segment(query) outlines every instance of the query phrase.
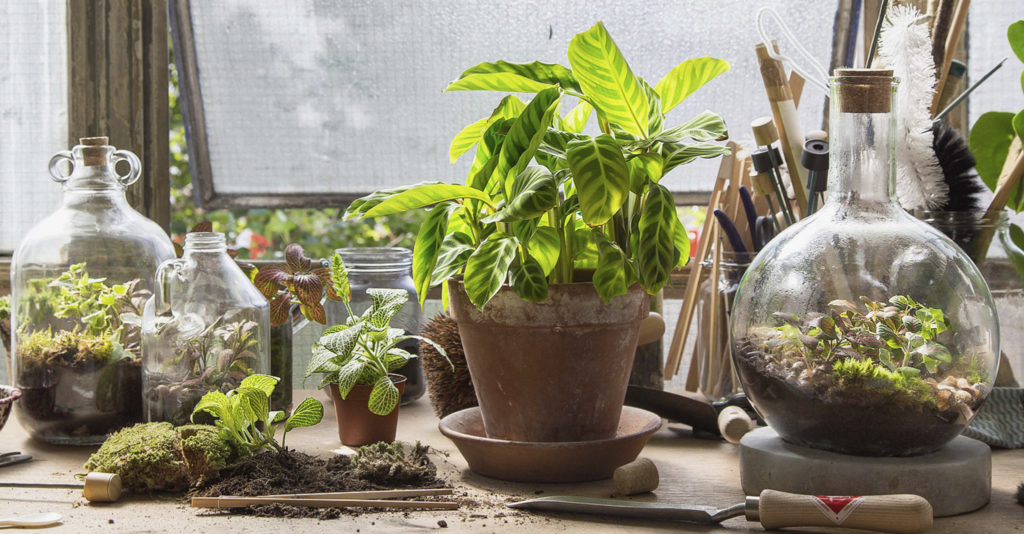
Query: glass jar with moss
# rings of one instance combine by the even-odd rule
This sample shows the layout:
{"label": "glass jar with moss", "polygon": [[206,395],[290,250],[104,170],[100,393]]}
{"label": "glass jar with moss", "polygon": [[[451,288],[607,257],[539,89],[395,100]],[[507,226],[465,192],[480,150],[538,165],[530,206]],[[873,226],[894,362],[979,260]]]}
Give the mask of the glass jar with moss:
{"label": "glass jar with moss", "polygon": [[906,456],[936,451],[962,431],[978,411],[992,387],[999,350],[999,330],[992,296],[981,273],[964,251],[936,229],[904,212],[892,197],[895,181],[893,96],[897,87],[891,71],[839,69],[831,82],[829,196],[820,210],[783,231],[754,258],[738,289],[731,318],[732,356],[746,394],[767,423],[787,442],[848,454],[872,456]]}
{"label": "glass jar with moss", "polygon": [[[129,207],[124,190],[139,178],[142,166],[134,154],[108,145],[105,137],[85,138],[70,151],[59,152],[50,160],[50,176],[64,187],[63,202],[59,209],[32,228],[17,248],[12,259],[12,327],[13,383],[23,391],[23,398],[15,406],[19,420],[34,438],[54,444],[82,445],[102,443],[107,434],[142,420],[140,311],[152,288],[156,266],[175,256],[171,241],[159,226]],[[128,174],[118,174],[115,165],[127,163]],[[70,174],[63,173],[62,164],[70,163]]]}

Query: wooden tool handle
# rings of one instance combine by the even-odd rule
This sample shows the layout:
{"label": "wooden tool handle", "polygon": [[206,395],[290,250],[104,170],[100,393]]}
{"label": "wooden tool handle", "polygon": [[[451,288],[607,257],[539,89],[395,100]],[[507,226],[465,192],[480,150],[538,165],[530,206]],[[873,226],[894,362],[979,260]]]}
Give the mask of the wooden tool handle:
{"label": "wooden tool handle", "polygon": [[790,527],[840,527],[906,534],[925,533],[932,525],[932,509],[928,501],[917,495],[903,494],[851,497],[826,497],[794,494],[765,489],[760,496],[758,507],[759,520],[766,529]]}
{"label": "wooden tool handle", "polygon": [[286,498],[224,496],[226,497],[192,497],[191,506],[195,508],[233,508],[264,504],[280,504],[309,507],[324,508],[329,507],[346,508],[353,507],[394,508],[441,509],[451,510],[458,509],[458,502],[426,501],[374,500],[340,499]]}

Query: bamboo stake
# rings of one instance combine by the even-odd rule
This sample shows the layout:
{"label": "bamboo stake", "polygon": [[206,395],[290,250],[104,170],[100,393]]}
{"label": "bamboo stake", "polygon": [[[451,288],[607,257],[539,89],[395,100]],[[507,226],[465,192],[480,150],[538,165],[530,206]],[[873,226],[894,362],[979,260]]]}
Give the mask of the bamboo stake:
{"label": "bamboo stake", "polygon": [[347,508],[364,507],[409,509],[407,508],[453,510],[459,508],[459,503],[443,501],[417,501],[383,500],[332,499],[252,497],[222,496],[224,497],[192,497],[191,506],[195,508],[233,508],[266,504],[278,504],[322,508]]}
{"label": "bamboo stake", "polygon": [[[696,254],[691,266],[683,303],[670,346],[666,361],[664,372],[666,379],[670,379],[678,372],[687,335],[689,331],[693,315],[702,268],[701,262],[706,258],[711,244],[707,239],[714,224],[711,212],[718,206],[726,181],[731,174],[733,166],[740,148],[737,143],[730,141],[729,146],[733,149],[730,154],[723,156],[713,190],[707,216],[701,232]],[[686,389],[690,390],[689,386],[691,382],[688,375]]]}
{"label": "bamboo stake", "polygon": [[[785,75],[784,67],[781,62],[769,56],[767,48],[762,42],[755,47],[763,81],[771,108],[773,119],[779,134],[781,147],[787,166],[789,176],[798,207],[799,215],[798,220],[805,213],[807,204],[806,189],[807,171],[799,163],[804,139],[791,88]],[[773,45],[777,52],[777,45]]]}
{"label": "bamboo stake", "polygon": [[411,489],[389,490],[355,491],[320,493],[286,494],[262,495],[263,498],[291,498],[314,499],[377,499],[400,498],[449,495],[453,494],[454,490],[446,488],[438,488],[434,489]]}
{"label": "bamboo stake", "polygon": [[966,23],[970,0],[959,0],[956,6],[953,17],[948,36],[945,42],[945,47],[943,61],[940,69],[937,74],[938,76],[938,82],[936,86],[930,111],[933,116],[936,114],[943,89],[947,81],[949,69],[958,44]]}

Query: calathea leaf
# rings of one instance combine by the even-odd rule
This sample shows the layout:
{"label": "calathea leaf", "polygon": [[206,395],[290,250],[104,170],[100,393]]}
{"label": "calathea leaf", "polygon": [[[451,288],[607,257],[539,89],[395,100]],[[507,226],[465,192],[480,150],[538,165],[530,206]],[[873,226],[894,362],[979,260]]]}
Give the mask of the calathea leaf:
{"label": "calathea leaf", "polygon": [[480,200],[490,205],[490,197],[480,190],[470,187],[455,184],[431,183],[427,182],[419,184],[388,198],[362,215],[365,219],[403,212],[450,200],[466,198]]}
{"label": "calathea leaf", "polygon": [[449,217],[458,204],[451,202],[445,202],[434,207],[428,214],[418,232],[414,247],[414,253],[412,270],[415,288],[417,292],[419,303],[422,307],[426,299],[430,287],[431,277],[434,270],[444,237],[446,236]]}
{"label": "calathea leaf", "polygon": [[688,138],[697,141],[725,140],[728,136],[728,131],[724,121],[721,117],[713,112],[707,110],[682,124],[661,133],[655,137],[655,141],[668,142],[678,142]]}
{"label": "calathea leaf", "polygon": [[489,117],[481,119],[463,128],[453,139],[449,149],[450,163],[454,164],[461,155],[477,144],[483,135],[496,120],[517,117],[526,106],[516,95],[508,95],[502,100]]}
{"label": "calathea leaf", "polygon": [[492,124],[483,135],[478,143],[474,161],[468,175],[466,185],[482,191],[489,191],[488,185],[499,160],[497,156],[508,132],[515,119],[499,119]]}
{"label": "calathea leaf", "polygon": [[434,269],[431,275],[430,286],[438,285],[460,271],[469,257],[476,249],[468,235],[461,232],[448,234],[442,243]]}
{"label": "calathea leaf", "polygon": [[590,137],[582,134],[549,128],[545,134],[543,142],[538,149],[538,153],[542,152],[561,159],[566,159],[567,146],[570,141],[591,139]]}
{"label": "calathea leaf", "polygon": [[606,304],[615,296],[625,294],[628,288],[627,283],[627,270],[625,254],[619,246],[614,243],[598,228],[593,228],[592,233],[597,246],[598,254],[597,267],[593,276],[593,282],[598,294]]}
{"label": "calathea leaf", "polygon": [[553,86],[551,84],[535,81],[517,74],[509,72],[492,72],[490,73],[476,73],[467,75],[451,83],[444,91],[465,91],[478,90],[523,93],[536,93]]}
{"label": "calathea leaf", "polygon": [[638,82],[643,89],[647,97],[648,103],[648,131],[649,135],[655,135],[662,131],[664,119],[664,114],[662,110],[660,95],[643,79],[638,77]]}
{"label": "calathea leaf", "polygon": [[673,143],[663,143],[661,150],[661,155],[664,161],[663,169],[663,173],[667,174],[671,170],[680,165],[688,163],[698,158],[711,158],[730,153],[731,147],[709,143],[695,143],[691,144]]}
{"label": "calathea leaf", "polygon": [[284,430],[286,433],[295,428],[314,426],[322,420],[323,414],[323,404],[310,397],[306,397],[295,409],[290,417],[286,420]]}
{"label": "calathea leaf", "polygon": [[580,91],[579,86],[571,71],[562,65],[537,62],[522,64],[500,60],[492,63],[482,63],[468,69],[460,75],[460,79],[477,74],[502,73],[511,73],[547,85],[559,84],[565,89]]}
{"label": "calathea leaf", "polygon": [[589,119],[594,109],[590,103],[584,100],[579,102],[563,119],[563,126],[566,131],[573,133],[581,133]]}
{"label": "calathea leaf", "polygon": [[539,218],[535,218],[531,219],[518,221],[513,222],[511,226],[513,235],[518,239],[519,243],[524,244],[528,243],[531,240],[539,225]]}
{"label": "calathea leaf", "polygon": [[638,138],[644,137],[648,134],[649,108],[646,94],[616,45],[602,23],[598,22],[592,29],[574,36],[568,48],[568,58],[574,73],[586,97],[607,119]]}
{"label": "calathea leaf", "polygon": [[645,152],[629,160],[630,180],[629,190],[636,194],[640,194],[648,179],[655,182],[659,181],[663,175],[663,160],[659,154],[652,152]]}
{"label": "calathea leaf", "polygon": [[561,92],[557,86],[542,91],[535,96],[511,126],[498,154],[498,162],[494,172],[497,181],[505,186],[503,190],[506,199],[510,197],[513,180],[522,171],[533,157],[551,121],[552,116],[561,97]]}
{"label": "calathea leaf", "polygon": [[560,242],[558,231],[554,228],[550,226],[541,226],[536,229],[527,245],[530,257],[536,260],[545,276],[549,275],[556,265],[560,252]]}
{"label": "calathea leaf", "polygon": [[675,219],[675,228],[673,233],[673,237],[676,257],[676,267],[682,268],[689,262],[690,246],[690,240],[684,225],[679,220],[677,216]]}
{"label": "calathea leaf", "polygon": [[711,80],[730,69],[729,63],[723,60],[709,57],[701,57],[687,60],[673,68],[669,73],[656,84],[655,89],[661,97],[663,112],[667,113],[698,89]]}
{"label": "calathea leaf", "polygon": [[675,248],[675,226],[677,222],[674,200],[670,191],[660,184],[652,184],[645,197],[639,223],[639,236],[638,249],[635,255],[638,265],[641,283],[649,293],[653,294],[660,290],[668,281],[675,262],[674,252]]}
{"label": "calathea leaf", "polygon": [[395,195],[414,187],[413,185],[387,189],[383,189],[355,200],[350,204],[345,213],[344,219],[357,219],[363,217],[363,214],[375,207],[385,200]]}
{"label": "calathea leaf", "polygon": [[389,376],[385,375],[377,380],[373,385],[369,398],[368,407],[372,413],[379,415],[387,415],[397,407],[400,398],[400,394],[396,386],[394,385]]}
{"label": "calathea leaf", "polygon": [[620,147],[611,136],[604,134],[595,138],[571,141],[568,145],[567,158],[584,220],[589,224],[594,226],[604,224],[621,208],[629,187],[629,171]]}
{"label": "calathea leaf", "polygon": [[498,290],[505,280],[509,267],[516,253],[517,243],[516,238],[501,232],[496,232],[488,237],[480,244],[467,261],[464,279],[465,288],[470,301],[479,308],[483,307]]}
{"label": "calathea leaf", "polygon": [[537,260],[531,257],[527,257],[525,261],[512,266],[509,271],[510,281],[512,288],[519,297],[525,300],[533,302],[540,302],[546,300],[548,296],[548,287],[544,272]]}
{"label": "calathea leaf", "polygon": [[482,220],[486,223],[505,221],[519,221],[536,217],[557,205],[558,199],[557,186],[550,172],[544,167],[531,166],[525,168],[515,179],[512,186],[510,200],[503,209]]}

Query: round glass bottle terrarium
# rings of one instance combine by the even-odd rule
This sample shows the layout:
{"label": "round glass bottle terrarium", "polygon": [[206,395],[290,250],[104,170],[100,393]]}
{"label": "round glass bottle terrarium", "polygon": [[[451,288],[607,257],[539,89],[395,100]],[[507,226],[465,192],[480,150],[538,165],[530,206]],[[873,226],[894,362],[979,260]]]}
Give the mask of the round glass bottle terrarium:
{"label": "round glass bottle terrarium", "polygon": [[[62,207],[32,228],[16,250],[12,260],[12,349],[14,365],[13,381],[25,394],[17,405],[19,420],[34,438],[51,443],[79,445],[101,443],[109,433],[142,420],[140,308],[149,297],[157,265],[174,257],[173,245],[163,229],[128,206],[124,189],[138,179],[142,168],[135,154],[109,146],[105,137],[83,139],[74,149],[56,154],[50,161],[50,176],[64,187]],[[130,172],[118,176],[115,164],[126,162]],[[71,175],[62,175],[60,167],[65,160],[71,164]]]}
{"label": "round glass bottle terrarium", "polygon": [[186,234],[183,258],[166,261],[157,270],[155,293],[145,305],[143,317],[143,395],[147,421],[167,421],[177,425],[188,424],[194,407],[205,393],[212,391],[228,392],[251,374],[269,372],[269,304],[227,252],[224,233],[192,232]]}
{"label": "round glass bottle terrarium", "polygon": [[831,84],[829,195],[821,210],[780,233],[754,258],[738,289],[732,314],[731,336],[734,362],[747,395],[763,418],[784,439],[792,443],[853,455],[896,456],[920,454],[937,450],[960,433],[977,412],[993,384],[998,348],[998,325],[993,301],[984,279],[969,257],[946,236],[902,210],[892,198],[895,177],[893,96],[897,87],[890,71],[839,69]]}
{"label": "round glass bottle terrarium", "polygon": [[[389,288],[402,289],[408,292],[410,298],[391,321],[391,327],[404,329],[407,334],[418,334],[422,317],[413,280],[411,275],[412,251],[397,247],[354,247],[336,250],[341,257],[348,271],[351,294],[350,305],[354,314],[362,314],[371,305],[366,290],[370,288]],[[403,405],[420,398],[425,392],[425,381],[420,360],[416,357],[394,372],[407,378],[401,400]],[[327,324],[344,324],[347,319],[347,312],[342,303],[328,300],[325,304],[327,315]],[[414,340],[405,340],[398,347],[416,356],[419,352],[419,344]]]}

